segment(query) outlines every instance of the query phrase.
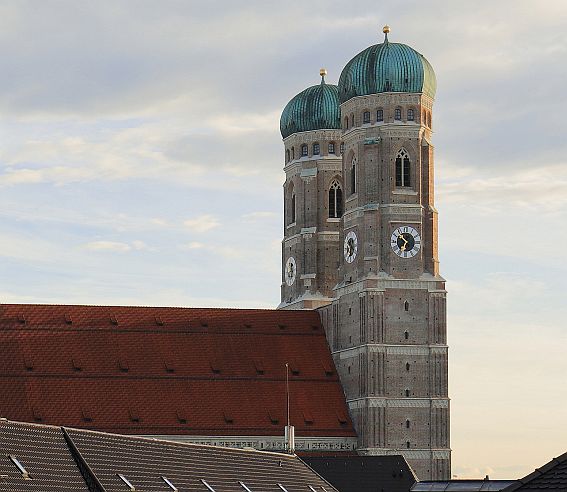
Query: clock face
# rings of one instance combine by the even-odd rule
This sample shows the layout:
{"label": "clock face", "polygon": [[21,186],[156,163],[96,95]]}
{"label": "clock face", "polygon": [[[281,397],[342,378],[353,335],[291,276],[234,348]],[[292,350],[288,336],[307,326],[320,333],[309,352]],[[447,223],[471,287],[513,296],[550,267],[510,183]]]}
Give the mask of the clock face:
{"label": "clock face", "polygon": [[285,280],[287,285],[290,286],[294,283],[296,277],[297,271],[295,259],[293,257],[289,257],[286,263],[285,270]]}
{"label": "clock face", "polygon": [[419,233],[415,228],[408,226],[401,226],[394,230],[391,236],[391,246],[394,253],[403,258],[411,258],[417,255],[421,246],[421,239]]}
{"label": "clock face", "polygon": [[356,257],[358,250],[358,244],[357,237],[354,231],[350,231],[346,236],[344,242],[344,257],[347,263],[352,263]]}

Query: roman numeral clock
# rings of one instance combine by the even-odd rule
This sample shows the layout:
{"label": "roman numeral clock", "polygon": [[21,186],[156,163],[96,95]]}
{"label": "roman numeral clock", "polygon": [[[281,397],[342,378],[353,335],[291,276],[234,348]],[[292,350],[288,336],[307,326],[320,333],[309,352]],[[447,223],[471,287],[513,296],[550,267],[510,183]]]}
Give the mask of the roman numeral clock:
{"label": "roman numeral clock", "polygon": [[395,254],[403,258],[412,258],[417,255],[421,247],[421,238],[419,232],[414,228],[410,226],[400,226],[394,230],[391,236],[391,247]]}

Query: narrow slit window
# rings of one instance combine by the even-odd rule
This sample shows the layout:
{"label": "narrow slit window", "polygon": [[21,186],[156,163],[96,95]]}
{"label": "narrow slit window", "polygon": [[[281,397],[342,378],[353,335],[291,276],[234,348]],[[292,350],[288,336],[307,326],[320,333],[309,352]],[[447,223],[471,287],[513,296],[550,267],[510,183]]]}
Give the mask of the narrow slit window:
{"label": "narrow slit window", "polygon": [[410,391],[411,390],[407,389],[405,391],[405,396],[408,397],[410,396]]}
{"label": "narrow slit window", "polygon": [[407,341],[409,338],[409,332],[407,331],[405,331],[404,336]]}
{"label": "narrow slit window", "polygon": [[250,488],[244,483],[240,481],[239,482],[240,486],[247,492],[252,492]]}
{"label": "narrow slit window", "polygon": [[12,455],[9,455],[9,458],[19,471],[24,479],[31,479],[31,477],[29,473],[16,457]]}
{"label": "narrow slit window", "polygon": [[286,150],[286,163],[290,161],[290,150],[288,150],[290,149]]}
{"label": "narrow slit window", "polygon": [[204,479],[201,479],[201,481],[209,491],[214,492],[216,492],[214,488],[207,483]]}
{"label": "narrow slit window", "polygon": [[409,311],[409,302],[406,300],[404,303],[404,309],[406,312]]}
{"label": "narrow slit window", "polygon": [[353,159],[351,167],[351,176],[350,174],[351,182],[351,194],[357,193],[356,192],[356,159]]}
{"label": "narrow slit window", "polygon": [[405,149],[401,149],[398,153],[395,162],[395,167],[396,187],[411,187],[410,178],[410,160],[409,155]]}
{"label": "narrow slit window", "polygon": [[406,445],[407,449],[411,448],[410,447],[410,442],[408,441],[407,440]]}
{"label": "narrow slit window", "polygon": [[134,486],[132,484],[125,476],[121,474],[117,474],[117,475],[122,482],[128,487],[130,491],[134,491],[136,490]]}
{"label": "narrow slit window", "polygon": [[408,428],[410,428],[410,421],[408,418],[406,421],[406,428],[410,429]]}
{"label": "narrow slit window", "polygon": [[406,371],[409,371],[410,369],[410,363],[408,362],[405,367],[406,367]]}
{"label": "narrow slit window", "polygon": [[170,487],[172,491],[177,492],[178,492],[178,488],[167,478],[165,476],[161,476],[162,480]]}
{"label": "narrow slit window", "polygon": [[351,114],[351,127],[354,127],[355,123],[355,121],[354,114]]}

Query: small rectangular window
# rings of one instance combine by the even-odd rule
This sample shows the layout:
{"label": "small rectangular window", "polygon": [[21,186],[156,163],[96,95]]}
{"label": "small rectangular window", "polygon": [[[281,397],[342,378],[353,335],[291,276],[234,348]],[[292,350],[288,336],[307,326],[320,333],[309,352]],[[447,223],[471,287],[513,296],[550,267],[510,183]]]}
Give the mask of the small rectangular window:
{"label": "small rectangular window", "polygon": [[412,109],[408,109],[407,114],[407,120],[410,121],[414,121],[415,117],[414,114],[414,110]]}
{"label": "small rectangular window", "polygon": [[377,112],[377,121],[379,122],[383,121],[383,109],[378,109]]}
{"label": "small rectangular window", "polygon": [[23,478],[27,480],[27,479],[31,479],[31,477],[29,473],[16,457],[12,455],[7,456],[17,468],[22,475]]}
{"label": "small rectangular window", "polygon": [[167,478],[165,476],[161,476],[162,480],[175,492],[178,492],[178,488],[174,486],[172,482]]}
{"label": "small rectangular window", "polygon": [[302,156],[308,156],[308,150],[307,145],[303,145],[301,148],[301,152]]}
{"label": "small rectangular window", "polygon": [[319,155],[320,153],[320,145],[319,143],[315,143],[314,145],[313,143],[313,155]]}
{"label": "small rectangular window", "polygon": [[335,144],[333,143],[329,143],[328,146],[328,154],[335,154]]}
{"label": "small rectangular window", "polygon": [[363,123],[368,124],[366,123],[370,123],[370,113],[369,111],[365,111],[363,114]]}
{"label": "small rectangular window", "polygon": [[132,484],[125,476],[121,474],[117,474],[117,475],[124,484],[128,487],[130,491],[134,491],[136,490],[134,486]]}
{"label": "small rectangular window", "polygon": [[202,478],[201,481],[209,491],[214,492],[216,491],[204,480]]}
{"label": "small rectangular window", "polygon": [[243,489],[247,492],[252,492],[251,489],[242,482],[240,481],[239,483]]}
{"label": "small rectangular window", "polygon": [[401,108],[396,108],[395,111],[395,120],[401,120]]}

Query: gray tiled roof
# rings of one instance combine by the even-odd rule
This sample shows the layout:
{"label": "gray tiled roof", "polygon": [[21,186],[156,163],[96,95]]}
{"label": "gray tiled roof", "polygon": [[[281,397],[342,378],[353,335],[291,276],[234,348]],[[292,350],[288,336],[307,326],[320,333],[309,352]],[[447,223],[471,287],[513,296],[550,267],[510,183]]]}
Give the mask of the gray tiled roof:
{"label": "gray tiled roof", "polygon": [[524,492],[553,491],[567,491],[567,453],[564,454],[552,460],[525,477],[519,480],[513,485],[505,489],[504,492],[511,492],[515,491]]}
{"label": "gray tiled roof", "polygon": [[[243,482],[252,492],[283,491],[294,492],[314,490],[318,492],[337,492],[334,488],[315,473],[296,457],[282,454],[179,443],[34,424],[0,421],[0,479],[0,490],[8,492],[40,491],[45,492],[127,492],[129,488],[119,475],[123,475],[137,490],[148,492],[173,490],[165,481],[164,476],[180,491],[242,492],[246,490],[239,482]],[[14,463],[10,461],[9,456],[14,454],[30,474],[31,479],[26,480]]]}

